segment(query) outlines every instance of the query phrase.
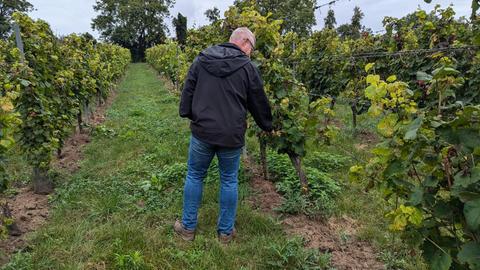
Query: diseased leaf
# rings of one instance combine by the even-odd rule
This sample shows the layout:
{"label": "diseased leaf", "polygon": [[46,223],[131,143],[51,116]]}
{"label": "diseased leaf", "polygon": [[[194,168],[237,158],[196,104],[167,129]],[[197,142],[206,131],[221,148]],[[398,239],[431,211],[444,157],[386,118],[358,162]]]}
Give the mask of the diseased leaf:
{"label": "diseased leaf", "polygon": [[388,138],[392,137],[395,131],[395,127],[398,121],[398,117],[397,114],[389,114],[381,120],[377,126],[377,129],[381,135]]}

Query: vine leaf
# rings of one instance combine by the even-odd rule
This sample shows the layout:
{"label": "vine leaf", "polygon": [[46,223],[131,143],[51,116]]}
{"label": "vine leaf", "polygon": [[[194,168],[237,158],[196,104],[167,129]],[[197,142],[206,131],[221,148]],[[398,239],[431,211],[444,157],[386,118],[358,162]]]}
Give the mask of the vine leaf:
{"label": "vine leaf", "polygon": [[377,127],[379,132],[382,136],[387,137],[387,138],[392,137],[395,131],[395,127],[398,121],[398,117],[397,114],[389,114],[384,118],[380,121]]}
{"label": "vine leaf", "polygon": [[408,130],[405,135],[404,138],[406,140],[412,140],[416,139],[418,130],[421,126],[423,122],[424,117],[422,116],[420,116],[417,118],[409,125]]}
{"label": "vine leaf", "polygon": [[467,263],[469,264],[471,269],[480,269],[480,244],[471,242],[470,242],[463,245],[459,253],[458,254],[458,258],[461,263]]}
{"label": "vine leaf", "polygon": [[423,246],[424,254],[424,256],[427,262],[430,266],[430,269],[441,270],[449,270],[452,263],[452,259],[451,256],[447,253],[448,251],[445,252],[435,245],[430,242],[427,241]]}
{"label": "vine leaf", "polygon": [[476,168],[472,169],[471,174],[466,175],[462,172],[458,173],[454,178],[455,180],[454,187],[461,187],[466,188],[470,185],[476,183],[480,181],[480,167],[474,167]]}
{"label": "vine leaf", "polygon": [[480,228],[480,199],[476,199],[476,200],[469,201],[465,204],[464,209],[464,213],[468,227],[469,227],[473,230],[479,230]]}
{"label": "vine leaf", "polygon": [[417,80],[421,81],[425,81],[428,82],[432,80],[432,76],[428,74],[427,73],[422,71],[418,71],[416,74],[417,78]]}

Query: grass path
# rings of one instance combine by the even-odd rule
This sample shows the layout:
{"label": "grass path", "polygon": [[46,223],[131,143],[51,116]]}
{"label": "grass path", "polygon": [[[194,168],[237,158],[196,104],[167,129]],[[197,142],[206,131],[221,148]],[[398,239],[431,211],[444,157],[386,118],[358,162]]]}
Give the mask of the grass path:
{"label": "grass path", "polygon": [[270,269],[307,267],[309,262],[321,263],[328,259],[324,256],[316,257],[303,249],[300,241],[288,240],[278,223],[271,219],[252,210],[245,200],[249,193],[246,177],[242,175],[237,226],[239,236],[236,242],[226,247],[217,242],[215,228],[218,209],[218,176],[212,171],[206,181],[203,204],[200,212],[197,239],[192,243],[181,242],[172,233],[172,223],[181,213],[182,190],[189,136],[188,122],[178,117],[178,98],[169,94],[155,73],[145,64],[131,64],[123,81],[119,86],[117,99],[107,113],[107,121],[95,130],[92,143],[88,145],[79,171],[63,180],[52,200],[52,212],[49,222],[31,237],[31,245],[27,252],[16,255],[6,269]]}

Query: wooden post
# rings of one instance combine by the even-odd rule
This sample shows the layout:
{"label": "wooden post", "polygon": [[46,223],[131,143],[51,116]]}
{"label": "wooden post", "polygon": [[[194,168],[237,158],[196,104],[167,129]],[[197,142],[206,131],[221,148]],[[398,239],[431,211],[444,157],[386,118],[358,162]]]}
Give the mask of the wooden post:
{"label": "wooden post", "polygon": [[259,137],[260,147],[260,155],[262,170],[263,175],[265,180],[269,180],[268,168],[267,163],[266,141],[263,139]]}
{"label": "wooden post", "polygon": [[288,155],[296,171],[300,181],[302,187],[302,191],[304,194],[308,193],[309,188],[308,187],[308,180],[305,172],[302,167],[302,162],[301,157],[295,154],[292,153],[288,154]]}
{"label": "wooden post", "polygon": [[49,178],[48,175],[48,170],[39,168],[38,167],[33,169],[33,179],[34,193],[37,194],[46,195],[52,193],[54,188],[53,183]]}

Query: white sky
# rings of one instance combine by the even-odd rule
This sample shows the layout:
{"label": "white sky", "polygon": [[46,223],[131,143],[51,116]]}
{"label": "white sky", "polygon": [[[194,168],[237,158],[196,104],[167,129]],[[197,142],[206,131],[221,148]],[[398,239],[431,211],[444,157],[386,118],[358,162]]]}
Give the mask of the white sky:
{"label": "white sky", "polygon": [[[458,16],[464,16],[469,17],[471,10],[471,0],[433,0],[431,4],[427,4],[422,0],[341,0],[331,7],[335,10],[338,25],[349,22],[353,12],[353,8],[357,5],[360,6],[365,15],[363,24],[375,31],[383,29],[382,24],[383,17],[387,16],[400,17],[414,11],[420,6],[424,9],[430,11],[436,4],[440,4],[445,7],[453,3]],[[40,18],[48,22],[54,32],[58,35],[64,35],[72,33],[78,33],[89,32],[98,38],[98,33],[94,33],[91,27],[91,21],[96,15],[93,9],[96,0],[30,0],[36,10],[29,14],[35,18]],[[209,23],[204,15],[204,11],[215,6],[220,9],[223,18],[223,13],[233,2],[233,0],[176,0],[174,7],[170,10],[171,16],[176,16],[178,11],[188,18],[188,27],[199,26]],[[323,25],[323,18],[327,15],[328,7],[324,7],[316,11],[317,26],[313,29],[320,29]],[[317,0],[317,4],[321,4],[329,2],[331,0]],[[171,22],[170,18],[167,23],[172,30]],[[171,36],[175,32],[171,30]]]}

